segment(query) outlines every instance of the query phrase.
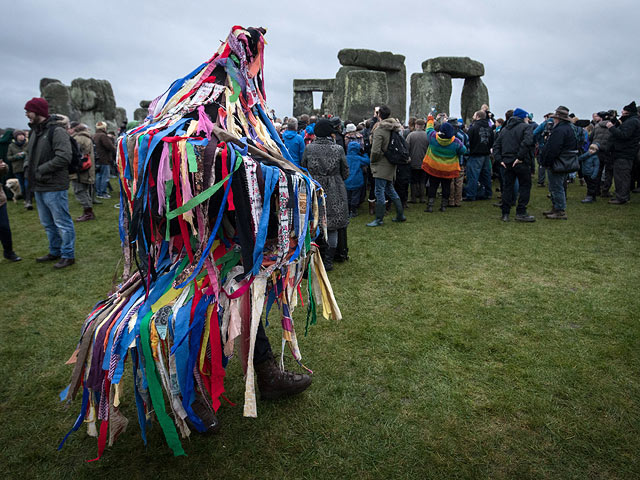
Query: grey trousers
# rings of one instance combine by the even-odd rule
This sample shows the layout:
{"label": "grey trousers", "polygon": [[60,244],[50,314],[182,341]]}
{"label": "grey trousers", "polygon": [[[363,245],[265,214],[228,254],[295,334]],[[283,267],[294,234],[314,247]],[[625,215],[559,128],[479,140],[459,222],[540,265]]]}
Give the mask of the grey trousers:
{"label": "grey trousers", "polygon": [[633,159],[616,158],[614,161],[613,170],[613,174],[615,185],[615,192],[617,200],[626,202],[630,200],[630,195],[631,175],[633,164]]}
{"label": "grey trousers", "polygon": [[92,193],[93,185],[89,184],[81,183],[73,179],[72,183],[74,194],[78,202],[86,209],[92,208]]}

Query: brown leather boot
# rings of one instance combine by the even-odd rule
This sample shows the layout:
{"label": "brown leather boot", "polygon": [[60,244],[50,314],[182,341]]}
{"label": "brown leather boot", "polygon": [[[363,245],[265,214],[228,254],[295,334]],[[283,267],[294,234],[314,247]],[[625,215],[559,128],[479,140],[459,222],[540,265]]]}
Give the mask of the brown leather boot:
{"label": "brown leather boot", "polygon": [[255,365],[258,386],[262,399],[274,399],[298,394],[304,391],[310,386],[312,379],[309,375],[303,374],[299,374],[280,369],[277,365],[273,357]]}
{"label": "brown leather boot", "polygon": [[76,218],[76,222],[82,222],[90,220],[95,220],[95,216],[93,212],[92,208],[84,208],[84,212],[82,216]]}
{"label": "brown leather boot", "polygon": [[565,211],[563,210],[556,210],[555,212],[546,216],[547,219],[558,220],[567,220],[567,216]]}

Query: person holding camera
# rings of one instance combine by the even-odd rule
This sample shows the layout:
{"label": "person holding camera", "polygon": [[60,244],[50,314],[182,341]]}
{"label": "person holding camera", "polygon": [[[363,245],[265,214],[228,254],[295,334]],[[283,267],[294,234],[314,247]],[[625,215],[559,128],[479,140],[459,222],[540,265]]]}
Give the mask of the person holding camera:
{"label": "person holding camera", "polygon": [[601,111],[593,114],[594,127],[590,139],[592,145],[597,145],[597,153],[599,161],[598,182],[596,186],[594,200],[596,196],[608,197],[612,196],[609,192],[613,182],[613,157],[611,151],[611,133],[607,127],[607,123],[615,117],[609,112],[605,111]]}
{"label": "person holding camera", "polygon": [[635,101],[624,107],[618,125],[609,120],[606,125],[611,133],[611,137],[613,148],[614,161],[613,166],[613,172],[615,184],[615,197],[608,202],[611,204],[620,205],[629,202],[630,197],[631,174],[634,161],[638,153],[640,142],[640,122]]}

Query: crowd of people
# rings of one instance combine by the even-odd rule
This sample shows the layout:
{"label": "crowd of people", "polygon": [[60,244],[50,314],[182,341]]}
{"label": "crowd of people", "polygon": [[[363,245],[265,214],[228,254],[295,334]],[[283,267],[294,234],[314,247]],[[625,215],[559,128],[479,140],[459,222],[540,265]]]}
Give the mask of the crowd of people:
{"label": "crowd of people", "polygon": [[[338,238],[346,238],[347,217],[355,217],[361,204],[368,200],[369,214],[375,217],[367,226],[376,227],[383,225],[385,215],[393,206],[396,222],[406,221],[404,210],[411,204],[426,203],[424,212],[433,213],[438,191],[441,196],[439,210],[444,213],[448,207],[460,207],[462,203],[492,199],[494,192],[493,180],[499,182],[500,201],[492,204],[501,209],[501,221],[508,222],[514,206],[516,222],[533,222],[537,219],[527,209],[534,178],[538,187],[548,187],[551,207],[542,214],[549,220],[567,220],[566,203],[567,184],[578,181],[587,186],[587,193],[581,203],[594,203],[598,197],[610,197],[609,204],[622,206],[631,200],[631,192],[640,193],[640,121],[635,101],[623,107],[620,115],[614,110],[594,112],[591,120],[580,120],[563,105],[544,116],[542,123],[535,123],[533,115],[522,108],[509,109],[502,118],[496,118],[486,104],[473,115],[472,123],[467,126],[459,119],[435,112],[426,118],[410,118],[406,127],[394,118],[386,105],[376,106],[372,118],[357,124],[329,115],[323,118],[308,115],[276,121],[276,127],[295,162],[308,170],[325,187],[329,228],[328,246],[321,252],[328,270],[332,269],[333,261],[347,258],[347,245],[338,245]],[[392,161],[388,154],[394,131],[401,134],[407,154],[402,162]]]}
{"label": "crowd of people", "polygon": [[[33,210],[34,199],[40,220],[48,240],[48,254],[36,258],[36,262],[54,262],[54,268],[59,269],[75,264],[75,226],[69,210],[68,190],[71,184],[76,201],[83,207],[83,214],[74,220],[78,223],[95,220],[94,205],[102,203],[101,199],[110,198],[109,190],[111,186],[109,180],[115,167],[115,134],[107,132],[107,123],[100,121],[95,126],[93,135],[88,126],[76,121],[71,121],[64,115],[50,115],[48,102],[42,98],[33,98],[25,104],[25,113],[29,121],[30,133],[20,130],[7,131],[3,137],[7,147],[0,162],[0,175],[6,188],[0,188],[0,237],[3,247],[4,258],[14,262],[20,261],[21,257],[14,251],[6,203],[8,194],[13,201],[22,199],[25,210]],[[74,157],[79,162],[75,169],[69,169]]]}
{"label": "crowd of people", "polygon": [[[326,269],[331,271],[334,262],[348,259],[347,230],[349,218],[357,216],[361,205],[366,202],[374,218],[367,226],[380,227],[389,209],[395,208],[394,222],[405,222],[404,210],[411,204],[425,203],[425,212],[433,213],[437,195],[441,196],[439,211],[471,202],[492,199],[494,192],[493,180],[499,182],[500,201],[493,204],[501,209],[501,220],[507,222],[515,206],[515,221],[533,222],[537,219],[527,209],[534,178],[538,187],[548,187],[552,207],[542,214],[549,220],[567,220],[566,199],[567,184],[578,181],[588,189],[582,203],[594,203],[598,197],[610,197],[609,204],[622,205],[631,200],[631,192],[640,193],[640,121],[635,101],[623,107],[620,115],[614,110],[594,112],[591,120],[579,120],[566,106],[559,106],[538,125],[533,115],[522,108],[509,109],[502,118],[496,118],[486,105],[476,112],[467,127],[462,120],[435,111],[426,118],[409,118],[407,127],[401,124],[386,105],[375,106],[372,118],[355,124],[331,115],[320,118],[310,115],[275,120],[274,125],[295,164],[307,170],[323,186],[326,196],[328,238],[321,250]],[[93,136],[87,126],[58,115],[49,115],[47,101],[35,97],[24,105],[31,132],[15,130],[5,155],[8,162],[0,162],[0,175],[15,179],[15,194],[22,192],[25,208],[31,210],[35,196],[40,219],[49,240],[49,253],[35,260],[39,262],[57,261],[53,267],[64,268],[74,263],[75,228],[69,212],[67,194],[69,183],[84,212],[75,222],[95,220],[93,205],[108,197],[109,180],[115,159],[115,135],[107,133],[105,122],[97,122]],[[0,234],[6,260],[21,261],[13,248],[4,192],[0,192]],[[69,175],[67,167],[73,150],[69,138],[73,138],[81,153],[90,160],[88,169]],[[390,152],[403,152],[392,160]]]}

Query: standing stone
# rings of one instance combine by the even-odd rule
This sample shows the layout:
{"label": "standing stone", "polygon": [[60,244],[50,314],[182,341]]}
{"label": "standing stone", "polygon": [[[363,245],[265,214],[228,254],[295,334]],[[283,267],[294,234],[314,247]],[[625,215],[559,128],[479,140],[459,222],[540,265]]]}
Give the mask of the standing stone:
{"label": "standing stone", "polygon": [[484,75],[484,65],[480,62],[473,60],[468,57],[438,57],[429,59],[422,63],[423,73],[446,73],[450,75],[454,78],[464,78],[479,77]]}
{"label": "standing stone", "polygon": [[361,67],[349,66],[343,66],[337,71],[334,86],[333,98],[335,107],[335,111],[331,113],[346,119],[344,112],[345,110],[345,102],[346,80],[349,72],[366,70]]}
{"label": "standing stone", "polygon": [[308,91],[299,92],[294,92],[293,109],[293,114],[296,118],[303,114],[310,114],[313,110],[313,91]]}
{"label": "standing stone", "polygon": [[461,115],[466,125],[470,124],[474,113],[479,110],[483,104],[489,105],[489,98],[488,89],[480,77],[474,77],[465,79],[461,96]]}
{"label": "standing stone", "polygon": [[345,90],[344,111],[341,118],[357,123],[371,116],[372,106],[383,104],[388,102],[387,76],[384,72],[368,70],[357,70],[348,72],[346,76]]}
{"label": "standing stone", "polygon": [[[402,123],[404,123],[406,112],[406,91],[407,87],[406,83],[406,68],[403,63],[401,70],[395,71],[387,71],[386,74],[387,78],[388,96],[387,104],[390,108],[392,117],[397,118]],[[373,111],[371,107],[369,111]]]}
{"label": "standing stone", "polygon": [[73,105],[69,87],[68,87],[57,81],[52,81],[50,82],[40,82],[45,87],[41,88],[41,96],[46,99],[49,105],[49,114],[61,114],[66,116],[72,121],[76,121],[80,120],[80,112]]}
{"label": "standing stone", "polygon": [[409,115],[419,118],[426,118],[434,107],[438,113],[442,112],[449,113],[450,101],[452,90],[451,75],[440,73],[416,73],[411,75],[411,102],[409,111]]}

